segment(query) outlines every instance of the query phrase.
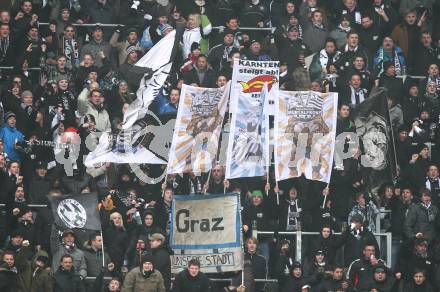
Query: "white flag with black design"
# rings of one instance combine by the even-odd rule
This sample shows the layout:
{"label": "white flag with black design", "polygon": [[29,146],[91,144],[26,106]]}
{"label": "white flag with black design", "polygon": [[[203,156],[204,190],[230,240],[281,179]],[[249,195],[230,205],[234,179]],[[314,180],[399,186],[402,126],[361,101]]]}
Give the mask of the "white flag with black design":
{"label": "white flag with black design", "polygon": [[88,193],[84,194],[78,194],[55,197],[47,196],[51,204],[55,225],[60,229],[78,229],[101,230],[101,222],[98,207],[97,193]]}
{"label": "white flag with black design", "polygon": [[85,159],[85,165],[91,168],[94,164],[107,162],[118,163],[127,163],[128,158],[132,159],[139,163],[158,164],[166,164],[166,161],[162,160],[154,153],[148,149],[148,146],[141,144],[146,140],[145,136],[149,131],[148,127],[145,120],[149,112],[148,108],[152,102],[156,97],[170,74],[172,65],[179,47],[179,41],[183,32],[183,27],[178,26],[178,30],[173,30],[164,37],[147,52],[130,70],[134,74],[144,72],[140,82],[140,86],[137,92],[137,99],[132,102],[124,116],[122,124],[122,128],[117,137],[116,141],[108,143],[107,139],[101,140],[99,144]]}

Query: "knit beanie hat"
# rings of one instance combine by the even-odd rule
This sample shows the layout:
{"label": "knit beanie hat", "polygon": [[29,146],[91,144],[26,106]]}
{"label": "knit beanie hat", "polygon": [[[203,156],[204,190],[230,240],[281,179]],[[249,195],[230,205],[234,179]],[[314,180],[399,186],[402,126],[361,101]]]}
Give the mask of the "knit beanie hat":
{"label": "knit beanie hat", "polygon": [[252,192],[252,197],[258,197],[263,198],[263,194],[261,190],[255,190],[253,191]]}
{"label": "knit beanie hat", "polygon": [[16,119],[16,114],[12,112],[8,112],[5,114],[4,121],[7,122],[9,118],[15,117]]}
{"label": "knit beanie hat", "polygon": [[161,34],[162,35],[164,35],[165,31],[169,29],[173,29],[174,28],[170,25],[166,23],[162,24],[160,24],[159,27],[158,27]]}

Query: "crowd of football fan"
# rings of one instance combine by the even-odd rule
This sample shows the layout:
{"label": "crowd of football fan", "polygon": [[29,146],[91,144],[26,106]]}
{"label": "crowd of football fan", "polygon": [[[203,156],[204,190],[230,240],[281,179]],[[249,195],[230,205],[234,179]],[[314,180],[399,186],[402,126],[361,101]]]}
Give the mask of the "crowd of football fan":
{"label": "crowd of football fan", "polygon": [[[0,290],[29,292],[102,291],[263,291],[374,291],[440,291],[440,188],[438,158],[440,99],[440,1],[434,0],[175,0],[5,0],[0,3],[0,92],[0,200],[1,207],[0,230]],[[84,140],[90,133],[119,132],[124,113],[133,100],[143,72],[135,63],[164,36],[178,26],[185,27],[171,75],[150,107],[164,123],[176,117],[182,83],[210,88],[223,86],[231,79],[233,59],[280,61],[280,89],[339,92],[337,134],[356,131],[349,112],[366,99],[374,87],[386,87],[395,141],[398,176],[373,193],[366,191],[365,178],[369,171],[360,164],[361,149],[333,170],[330,186],[300,178],[274,184],[272,167],[268,178],[224,179],[224,166],[216,165],[209,175],[168,175],[166,183],[148,184],[137,178],[127,165],[107,163],[86,168],[81,158],[90,152]],[[240,273],[204,275],[197,260],[191,261],[185,271],[172,276],[168,243],[171,205],[174,194],[239,192],[242,197],[242,217],[245,242],[244,287]],[[36,208],[28,205],[47,205],[49,197],[97,191],[103,234],[82,230],[55,230],[51,208]],[[68,149],[64,133],[77,133],[82,138],[79,158],[70,177],[56,158],[57,151]],[[318,231],[318,236],[303,236],[302,261],[297,261],[294,237],[281,236],[279,231]],[[385,253],[385,242],[373,236],[376,231],[392,232],[392,256]],[[141,164],[141,170],[152,177],[160,175],[164,167]],[[208,278],[233,278],[232,286],[219,285]],[[274,235],[251,237],[254,228],[259,230],[274,231]],[[253,281],[266,278],[278,279],[278,286]],[[391,256],[390,267],[381,259]]]}

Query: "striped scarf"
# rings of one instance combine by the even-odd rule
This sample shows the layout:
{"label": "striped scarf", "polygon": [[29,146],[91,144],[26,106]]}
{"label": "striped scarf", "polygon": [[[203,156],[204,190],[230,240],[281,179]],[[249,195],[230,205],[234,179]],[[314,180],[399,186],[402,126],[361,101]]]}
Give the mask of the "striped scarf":
{"label": "striped scarf", "polygon": [[67,39],[63,37],[62,42],[63,48],[62,46],[62,51],[65,56],[66,56],[68,65],[70,67],[78,67],[80,62],[79,61],[79,50],[78,45],[75,39],[74,38],[70,39]]}
{"label": "striped scarf", "polygon": [[[395,69],[396,71],[396,75],[399,76],[403,73],[399,58],[397,53],[396,50],[393,50],[393,57]],[[387,60],[384,59],[385,55],[384,54],[384,50],[382,46],[379,50],[379,56],[378,56],[380,63],[380,69],[379,76],[384,71],[383,67],[383,63]]]}

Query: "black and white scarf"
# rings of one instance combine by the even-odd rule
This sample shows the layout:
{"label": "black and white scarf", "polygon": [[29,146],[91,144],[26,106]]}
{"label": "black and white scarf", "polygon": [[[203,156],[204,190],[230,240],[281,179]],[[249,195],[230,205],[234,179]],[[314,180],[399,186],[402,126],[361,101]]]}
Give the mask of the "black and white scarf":
{"label": "black and white scarf", "polygon": [[429,204],[420,203],[422,207],[426,209],[428,217],[428,221],[430,222],[434,222],[435,220],[436,215],[433,208],[431,201]]}
{"label": "black and white scarf", "polygon": [[79,50],[78,45],[75,39],[74,38],[70,39],[64,38],[63,36],[63,47],[62,49],[63,53],[67,58],[68,65],[72,67],[78,67],[79,63]]}
{"label": "black and white scarf", "polygon": [[27,105],[23,103],[21,103],[21,108],[29,115],[27,116],[31,116],[33,113],[34,109],[32,105]]}
{"label": "black and white scarf", "polygon": [[292,230],[296,230],[298,225],[298,220],[300,216],[301,209],[299,206],[297,198],[296,200],[292,201],[288,201],[289,205],[288,204],[287,221],[287,230],[292,231]]}
{"label": "black and white scarf", "polygon": [[429,83],[434,82],[436,84],[437,90],[438,91],[440,91],[440,78],[437,74],[437,76],[431,76],[431,75],[427,77],[427,83],[426,81],[427,87]]}
{"label": "black and white scarf", "polygon": [[352,52],[356,53],[358,49],[358,47],[359,46],[355,47],[352,51],[349,47],[347,43],[344,48],[344,52]]}
{"label": "black and white scarf", "polygon": [[312,22],[313,26],[315,26],[315,27],[323,30],[324,29],[324,25],[322,23]]}
{"label": "black and white scarf", "polygon": [[[351,93],[351,104],[353,105],[357,105],[361,103],[365,100],[365,90],[362,88],[357,89],[359,90],[354,89],[351,85],[350,87]],[[358,95],[358,99],[360,100],[356,100],[356,94]]]}
{"label": "black and white scarf", "polygon": [[351,30],[351,27],[350,26],[346,27],[343,27],[342,24],[339,24],[338,28],[343,31],[347,33]]}
{"label": "black and white scarf", "polygon": [[426,188],[432,192],[430,193],[436,193],[440,192],[440,183],[439,178],[430,178],[428,177],[425,184]]}
{"label": "black and white scarf", "polygon": [[6,56],[6,54],[8,50],[10,43],[9,37],[5,37],[7,38],[1,38],[0,41],[0,61],[3,61]]}
{"label": "black and white scarf", "polygon": [[[329,58],[327,52],[323,48],[320,52],[319,58],[320,62],[322,68],[326,68],[328,64],[329,60]],[[336,63],[336,62],[339,58],[341,53],[338,50],[331,58],[330,63],[332,64]]]}

